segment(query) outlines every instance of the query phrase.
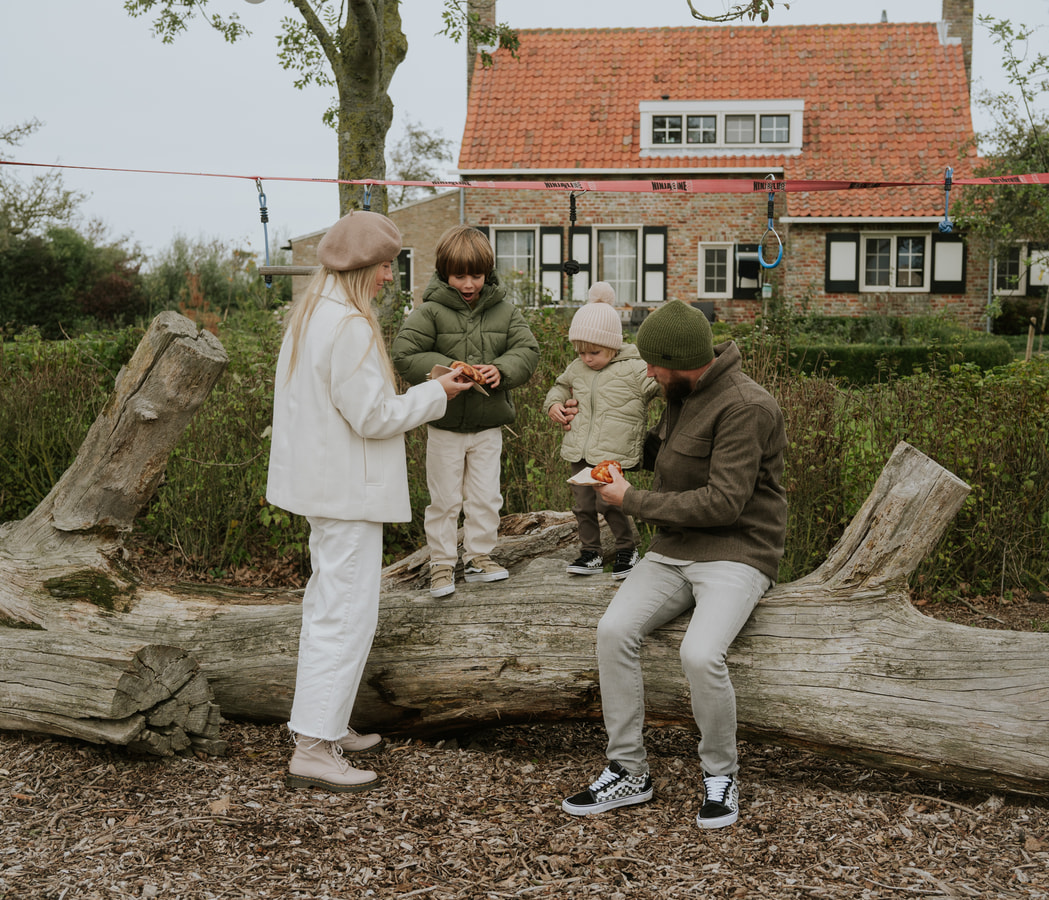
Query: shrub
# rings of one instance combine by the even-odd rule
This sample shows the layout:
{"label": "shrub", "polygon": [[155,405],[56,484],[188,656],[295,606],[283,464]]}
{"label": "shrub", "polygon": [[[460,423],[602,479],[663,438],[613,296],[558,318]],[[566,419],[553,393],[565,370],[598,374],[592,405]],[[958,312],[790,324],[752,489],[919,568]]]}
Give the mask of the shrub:
{"label": "shrub", "polygon": [[[866,498],[897,443],[904,439],[972,486],[972,492],[934,552],[918,567],[913,586],[931,594],[968,589],[988,592],[1049,582],[1049,358],[1011,364],[986,372],[971,364],[956,364],[856,389],[836,380],[793,374],[782,365],[783,346],[759,332],[736,331],[744,351],[744,369],[777,395],[785,415],[788,441],[784,476],[790,506],[786,549],[779,580],[796,580],[822,561]],[[308,572],[307,524],[302,520],[264,502],[273,375],[281,331],[273,313],[241,312],[218,328],[230,358],[229,368],[175,448],[159,491],[138,525],[139,537],[187,568],[217,575],[248,565],[284,564]],[[52,344],[32,335],[0,344],[0,519],[20,519],[41,500],[74,457],[86,431],[111,392],[114,376],[139,340],[141,331],[129,330]],[[553,310],[531,310],[528,318],[544,352],[532,381],[513,393],[519,420],[505,431],[502,481],[506,512],[571,508],[567,464],[560,457],[560,433],[541,411],[545,393],[574,354],[567,340],[568,319]],[[385,528],[386,561],[406,555],[424,545],[422,514],[428,500],[425,477],[425,427],[406,435],[413,521]],[[388,335],[398,327],[402,308],[394,303],[385,314]],[[648,473],[630,473],[639,487],[650,485]],[[638,523],[644,542],[650,529]]]}
{"label": "shrub", "polygon": [[0,326],[12,333],[35,327],[45,339],[57,339],[101,326],[113,327],[132,323],[145,312],[146,305],[140,277],[137,252],[129,251],[120,243],[100,244],[70,228],[54,227],[45,236],[6,241],[0,253]]}
{"label": "shrub", "polygon": [[40,502],[74,459],[88,430],[110,394],[116,373],[130,358],[142,335],[141,330],[130,328],[108,334],[93,334],[74,340],[54,342],[41,340],[39,332],[31,329],[13,340],[0,341],[0,474],[0,522],[24,518]]}

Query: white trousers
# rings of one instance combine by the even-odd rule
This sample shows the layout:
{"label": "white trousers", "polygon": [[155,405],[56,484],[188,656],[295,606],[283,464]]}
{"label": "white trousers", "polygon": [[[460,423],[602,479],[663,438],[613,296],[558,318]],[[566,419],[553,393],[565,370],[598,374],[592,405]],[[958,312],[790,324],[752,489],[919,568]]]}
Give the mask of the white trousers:
{"label": "white trousers", "polygon": [[430,565],[445,564],[455,566],[458,560],[457,536],[459,512],[464,513],[463,559],[468,561],[477,556],[490,554],[496,545],[503,498],[500,491],[502,440],[502,428],[492,428],[470,433],[459,433],[428,426],[426,468],[430,502],[424,513],[424,527],[430,554]]}
{"label": "white trousers", "polygon": [[350,717],[377,626],[382,558],[382,523],[309,517],[312,573],[304,592],[295,690],[289,726],[291,731],[307,737],[335,741],[347,734]]}

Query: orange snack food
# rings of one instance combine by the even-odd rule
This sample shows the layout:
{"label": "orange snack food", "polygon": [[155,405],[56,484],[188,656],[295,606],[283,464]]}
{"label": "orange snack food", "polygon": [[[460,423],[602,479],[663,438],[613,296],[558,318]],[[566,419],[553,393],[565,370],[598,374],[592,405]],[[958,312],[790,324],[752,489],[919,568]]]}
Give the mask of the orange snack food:
{"label": "orange snack food", "polygon": [[605,460],[594,466],[591,471],[591,476],[594,480],[606,483],[611,483],[613,479],[609,469],[615,468],[621,476],[623,472],[621,464],[613,460]]}
{"label": "orange snack food", "polygon": [[485,378],[472,366],[462,361],[455,361],[451,364],[451,368],[462,368],[463,374],[477,384],[483,386],[486,384]]}

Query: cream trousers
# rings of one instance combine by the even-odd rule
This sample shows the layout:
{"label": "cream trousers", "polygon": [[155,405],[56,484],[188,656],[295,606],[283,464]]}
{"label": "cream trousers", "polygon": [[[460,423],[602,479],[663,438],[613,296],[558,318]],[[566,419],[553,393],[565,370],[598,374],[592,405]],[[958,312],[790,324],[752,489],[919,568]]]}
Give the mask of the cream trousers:
{"label": "cream trousers", "polygon": [[458,560],[457,532],[460,510],[464,517],[463,558],[466,562],[477,556],[490,554],[496,544],[503,499],[500,490],[502,439],[502,428],[493,428],[471,433],[458,433],[428,425],[426,468],[430,500],[424,514],[424,527],[430,554],[430,565],[445,564],[455,566]]}
{"label": "cream trousers", "polygon": [[304,593],[295,692],[288,728],[296,734],[334,742],[347,734],[350,717],[377,625],[382,557],[382,523],[309,517],[312,573]]}

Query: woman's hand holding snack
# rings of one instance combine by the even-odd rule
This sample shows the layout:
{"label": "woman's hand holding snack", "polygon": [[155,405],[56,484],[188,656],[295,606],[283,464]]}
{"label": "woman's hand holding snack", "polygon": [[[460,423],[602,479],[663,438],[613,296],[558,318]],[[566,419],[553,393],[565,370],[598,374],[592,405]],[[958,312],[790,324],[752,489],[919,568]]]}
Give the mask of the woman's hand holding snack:
{"label": "woman's hand holding snack", "polygon": [[436,380],[444,389],[448,399],[452,399],[460,393],[464,391],[472,388],[472,381],[468,380],[463,380],[460,372],[453,371],[442,374]]}

